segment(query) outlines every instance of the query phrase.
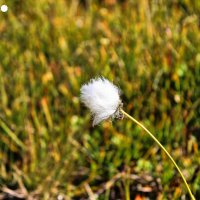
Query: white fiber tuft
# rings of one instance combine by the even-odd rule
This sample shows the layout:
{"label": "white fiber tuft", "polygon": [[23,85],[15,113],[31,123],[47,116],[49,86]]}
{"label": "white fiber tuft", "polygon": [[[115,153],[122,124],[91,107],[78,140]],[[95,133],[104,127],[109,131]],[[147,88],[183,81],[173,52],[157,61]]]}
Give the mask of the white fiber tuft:
{"label": "white fiber tuft", "polygon": [[112,83],[106,79],[102,77],[103,78],[92,79],[88,82],[90,83],[84,84],[81,88],[81,100],[90,110],[94,118],[93,121],[93,127],[102,121],[111,117],[115,117],[115,113],[120,113],[118,112],[117,112],[119,107],[121,104],[120,96],[120,92],[119,88]]}

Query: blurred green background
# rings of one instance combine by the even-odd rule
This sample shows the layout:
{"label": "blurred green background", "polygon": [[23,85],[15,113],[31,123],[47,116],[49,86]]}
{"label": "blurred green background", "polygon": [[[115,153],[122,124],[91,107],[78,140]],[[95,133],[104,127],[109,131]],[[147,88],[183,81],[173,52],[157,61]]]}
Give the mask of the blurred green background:
{"label": "blurred green background", "polygon": [[121,88],[124,105],[124,110],[139,120],[151,130],[172,155],[179,165],[197,199],[200,199],[200,44],[200,0],[152,0],[128,1],[106,0],[96,1],[60,0],[56,1],[50,0],[0,0],[0,6],[5,4],[9,7],[7,12],[0,11],[0,199],[82,199],[140,200],[149,199],[189,199],[186,189],[180,177],[167,157],[149,137],[138,127],[127,119],[112,122],[107,121],[96,127],[92,128],[90,112],[79,102],[80,86],[94,77],[102,75],[112,81]]}

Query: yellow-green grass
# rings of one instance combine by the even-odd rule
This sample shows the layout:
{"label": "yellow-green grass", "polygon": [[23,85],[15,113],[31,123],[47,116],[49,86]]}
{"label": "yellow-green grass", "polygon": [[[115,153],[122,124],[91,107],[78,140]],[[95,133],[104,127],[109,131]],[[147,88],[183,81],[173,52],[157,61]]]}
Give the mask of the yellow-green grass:
{"label": "yellow-green grass", "polygon": [[145,1],[127,1],[112,3],[108,1],[101,2],[88,0],[86,4],[76,1],[58,0],[24,1],[14,0],[6,1],[2,0],[0,4],[8,4],[8,13],[0,12],[0,186],[1,194],[5,195],[7,188],[13,190],[18,189],[25,197],[30,196],[39,199],[55,199],[58,195],[63,196],[67,199],[83,199],[89,197],[95,199],[133,199],[137,197],[148,196],[152,199],[180,199],[185,197],[187,192],[178,175],[167,158],[144,132],[129,121],[122,121],[104,122],[99,127],[92,128],[90,115],[79,100],[79,92],[81,84],[96,76],[102,75],[109,79],[121,88],[125,110],[148,127],[167,149],[181,168],[196,198],[200,199],[200,149],[200,21],[199,17],[200,9],[199,1],[186,0],[182,1]]}

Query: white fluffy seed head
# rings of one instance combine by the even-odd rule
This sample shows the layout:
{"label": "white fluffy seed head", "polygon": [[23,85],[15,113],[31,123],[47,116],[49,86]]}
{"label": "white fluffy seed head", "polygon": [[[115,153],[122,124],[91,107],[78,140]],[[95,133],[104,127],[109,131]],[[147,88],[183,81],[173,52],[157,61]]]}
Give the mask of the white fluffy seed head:
{"label": "white fluffy seed head", "polygon": [[116,117],[114,116],[119,115],[119,108],[122,104],[120,98],[120,92],[119,88],[112,83],[106,79],[102,77],[103,78],[92,79],[88,82],[90,83],[84,84],[81,88],[81,100],[85,105],[85,106],[89,108],[94,118],[93,121],[93,126],[96,125],[102,121],[111,117]]}

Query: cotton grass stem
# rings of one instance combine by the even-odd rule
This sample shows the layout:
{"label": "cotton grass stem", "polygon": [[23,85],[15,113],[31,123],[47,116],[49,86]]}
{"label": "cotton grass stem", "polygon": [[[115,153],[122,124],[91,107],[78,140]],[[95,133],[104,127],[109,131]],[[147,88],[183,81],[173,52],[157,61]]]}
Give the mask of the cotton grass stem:
{"label": "cotton grass stem", "polygon": [[176,163],[172,157],[162,144],[158,141],[156,137],[146,128],[138,121],[131,116],[127,113],[121,108],[120,109],[121,113],[123,113],[123,114],[134,122],[147,132],[149,135],[159,146],[167,155],[174,165],[181,176],[186,187],[192,200],[196,200],[192,193],[186,180],[184,176]]}

